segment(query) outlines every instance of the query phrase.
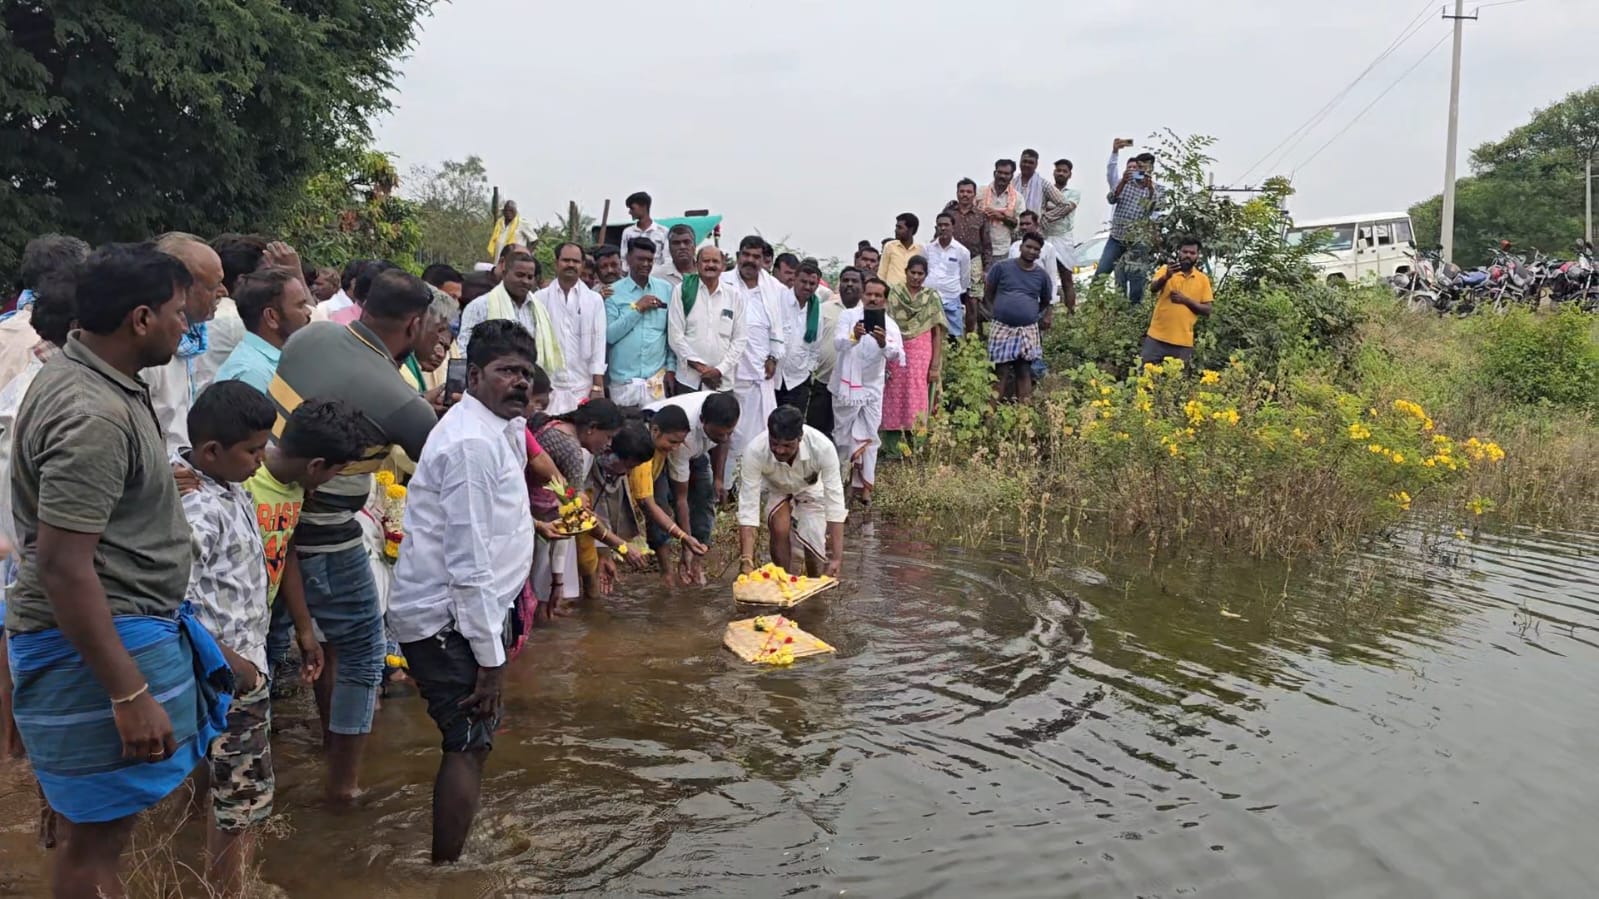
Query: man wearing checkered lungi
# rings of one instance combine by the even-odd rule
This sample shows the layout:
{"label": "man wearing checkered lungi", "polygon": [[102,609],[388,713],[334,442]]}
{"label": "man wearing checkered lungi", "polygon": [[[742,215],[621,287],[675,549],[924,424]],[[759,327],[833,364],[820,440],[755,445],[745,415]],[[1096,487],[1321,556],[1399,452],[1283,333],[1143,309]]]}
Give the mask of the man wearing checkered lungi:
{"label": "man wearing checkered lungi", "polygon": [[1025,232],[1020,240],[1019,258],[1000,261],[991,266],[985,278],[985,305],[994,311],[988,338],[989,359],[995,364],[998,376],[995,389],[1001,399],[1027,402],[1032,392],[1031,362],[1042,357],[1040,331],[1052,324],[1051,305],[1054,295],[1050,275],[1038,261],[1044,246],[1044,236],[1035,230]]}

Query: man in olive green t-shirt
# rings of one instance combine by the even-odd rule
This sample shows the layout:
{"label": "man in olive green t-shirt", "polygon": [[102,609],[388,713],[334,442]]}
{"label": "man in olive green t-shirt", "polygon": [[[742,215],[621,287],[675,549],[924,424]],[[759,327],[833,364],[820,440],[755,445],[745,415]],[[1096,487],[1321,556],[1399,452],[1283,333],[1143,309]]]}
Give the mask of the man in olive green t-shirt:
{"label": "man in olive green t-shirt", "polygon": [[48,806],[70,822],[69,847],[55,852],[53,882],[56,895],[122,895],[117,864],[140,813],[176,788],[205,756],[225,692],[230,682],[213,639],[189,617],[178,615],[191,570],[190,535],[148,390],[136,373],[171,360],[187,327],[184,305],[194,280],[182,263],[148,245],[111,244],[90,255],[77,284],[79,330],[41,370],[18,411],[12,489],[21,563],[5,616],[15,718]]}

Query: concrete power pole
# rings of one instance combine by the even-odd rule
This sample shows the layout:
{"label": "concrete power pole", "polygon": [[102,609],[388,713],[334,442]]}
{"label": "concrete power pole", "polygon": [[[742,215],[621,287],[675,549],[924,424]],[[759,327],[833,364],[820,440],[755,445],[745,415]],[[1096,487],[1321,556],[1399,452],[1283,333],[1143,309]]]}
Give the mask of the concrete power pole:
{"label": "concrete power pole", "polygon": [[1467,18],[1476,19],[1464,15],[1464,0],[1455,0],[1454,16],[1444,15],[1444,19],[1453,19],[1453,49],[1445,169],[1445,185],[1442,197],[1441,224],[1442,259],[1446,262],[1452,261],[1455,202],[1456,167],[1463,27]]}

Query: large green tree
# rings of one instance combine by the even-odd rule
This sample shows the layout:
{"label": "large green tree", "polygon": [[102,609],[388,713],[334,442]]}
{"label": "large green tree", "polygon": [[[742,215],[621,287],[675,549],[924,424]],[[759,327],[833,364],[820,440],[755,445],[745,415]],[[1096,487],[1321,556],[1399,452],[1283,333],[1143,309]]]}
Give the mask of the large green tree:
{"label": "large green tree", "polygon": [[[1473,174],[1456,182],[1455,261],[1467,266],[1484,263],[1499,240],[1509,240],[1521,248],[1535,247],[1554,254],[1566,253],[1583,231],[1585,161],[1592,158],[1599,163],[1599,85],[1571,94],[1548,107],[1536,111],[1529,122],[1496,141],[1485,143],[1473,150],[1469,162]],[[1436,195],[1410,208],[1419,244],[1437,244],[1441,231],[1441,196]]]}
{"label": "large green tree", "polygon": [[421,233],[420,261],[427,263],[442,262],[461,267],[483,258],[488,237],[493,227],[492,193],[485,167],[480,157],[473,155],[462,161],[447,160],[436,167],[418,166],[413,168],[404,192],[415,201]]}
{"label": "large green tree", "polygon": [[0,9],[0,266],[10,271],[25,239],[46,229],[74,233],[89,240],[134,239],[174,228],[206,233],[267,228],[278,222],[309,176],[333,164],[339,147],[365,139],[369,115],[385,108],[395,62],[413,38],[415,22],[434,0],[5,0]]}

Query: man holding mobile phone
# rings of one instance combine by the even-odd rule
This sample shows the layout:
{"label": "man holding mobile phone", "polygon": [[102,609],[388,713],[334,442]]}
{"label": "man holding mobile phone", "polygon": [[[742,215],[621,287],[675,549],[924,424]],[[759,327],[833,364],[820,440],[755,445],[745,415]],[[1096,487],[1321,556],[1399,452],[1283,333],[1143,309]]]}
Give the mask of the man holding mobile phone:
{"label": "man holding mobile phone", "polygon": [[1213,303],[1213,290],[1208,276],[1197,268],[1202,251],[1202,245],[1198,238],[1185,237],[1180,240],[1177,258],[1159,270],[1151,286],[1157,297],[1149,328],[1142,345],[1141,361],[1146,364],[1159,364],[1168,358],[1179,358],[1188,366],[1192,362],[1195,324],[1199,317],[1210,315]]}
{"label": "man holding mobile phone", "polygon": [[[1113,151],[1107,164],[1108,202],[1112,207],[1110,233],[1095,273],[1095,279],[1115,272],[1118,286],[1124,289],[1133,305],[1142,302],[1148,271],[1142,263],[1154,235],[1152,224],[1164,199],[1164,188],[1154,182],[1154,154],[1145,152],[1130,160],[1124,168],[1119,167],[1119,151],[1133,145],[1133,140],[1119,138],[1113,141]],[[1130,254],[1132,258],[1123,262],[1123,256]]]}

